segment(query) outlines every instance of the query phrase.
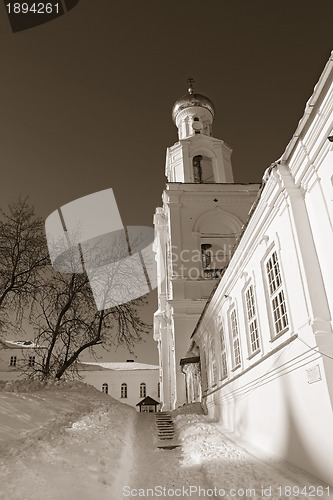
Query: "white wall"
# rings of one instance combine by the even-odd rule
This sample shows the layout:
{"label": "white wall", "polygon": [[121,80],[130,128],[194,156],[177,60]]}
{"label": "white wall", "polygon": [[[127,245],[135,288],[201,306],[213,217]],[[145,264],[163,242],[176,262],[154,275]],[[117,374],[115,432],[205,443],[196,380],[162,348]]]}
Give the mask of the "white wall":
{"label": "white wall", "polygon": [[[101,391],[102,389],[102,384],[107,383],[109,389],[108,394],[117,400],[129,405],[137,408],[135,405],[143,399],[140,395],[140,382],[146,383],[146,395],[151,397],[157,401],[159,401],[158,394],[159,370],[157,367],[157,369],[127,370],[118,370],[104,369],[100,371],[88,371],[80,370],[80,374],[83,378],[83,382],[93,385],[96,388]],[[127,398],[121,398],[121,383],[127,383]]]}
{"label": "white wall", "polygon": [[[8,381],[12,380],[16,380],[23,377],[29,371],[28,362],[30,356],[34,356],[36,365],[37,366],[40,355],[37,349],[33,348],[4,348],[2,343],[0,346],[0,380]],[[10,361],[12,356],[16,358],[16,366],[11,366]]]}
{"label": "white wall", "polygon": [[[332,58],[318,84],[294,137],[280,161],[267,171],[264,178],[265,186],[231,261],[201,320],[193,339],[199,347],[203,373],[203,401],[209,413],[222,421],[225,426],[250,441],[289,461],[320,478],[327,483],[332,484],[333,457],[333,335],[332,331],[333,277],[332,267],[333,241],[332,223],[333,175],[332,145],[326,138],[332,134],[333,110]],[[279,261],[288,317],[288,326],[278,335],[274,336],[274,323],[265,267],[266,259],[275,250]],[[247,310],[244,295],[245,287],[251,282],[254,286],[260,338],[260,350],[250,356]],[[241,361],[240,366],[233,366],[233,340],[228,316],[231,307],[236,307],[238,320]],[[222,320],[227,347],[228,377],[222,380],[220,338]],[[214,381],[213,370],[214,361],[217,367],[217,376]]]}

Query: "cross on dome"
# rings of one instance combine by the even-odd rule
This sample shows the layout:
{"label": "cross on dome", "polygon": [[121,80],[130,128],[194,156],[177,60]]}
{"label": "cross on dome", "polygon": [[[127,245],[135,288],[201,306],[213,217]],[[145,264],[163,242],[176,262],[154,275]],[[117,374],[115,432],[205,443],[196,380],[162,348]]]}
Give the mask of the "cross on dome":
{"label": "cross on dome", "polygon": [[195,93],[194,92],[194,88],[193,85],[195,82],[195,80],[191,77],[189,77],[187,81],[189,85],[188,89],[188,93],[191,94]]}

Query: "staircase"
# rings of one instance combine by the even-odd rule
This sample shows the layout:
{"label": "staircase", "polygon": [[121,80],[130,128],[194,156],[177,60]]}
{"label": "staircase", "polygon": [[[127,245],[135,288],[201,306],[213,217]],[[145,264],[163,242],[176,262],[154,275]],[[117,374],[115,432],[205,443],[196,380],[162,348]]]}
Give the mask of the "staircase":
{"label": "staircase", "polygon": [[169,449],[173,449],[179,446],[175,439],[175,431],[173,422],[171,417],[168,412],[155,412],[156,423],[158,432],[158,438],[159,442],[158,444],[158,448]]}

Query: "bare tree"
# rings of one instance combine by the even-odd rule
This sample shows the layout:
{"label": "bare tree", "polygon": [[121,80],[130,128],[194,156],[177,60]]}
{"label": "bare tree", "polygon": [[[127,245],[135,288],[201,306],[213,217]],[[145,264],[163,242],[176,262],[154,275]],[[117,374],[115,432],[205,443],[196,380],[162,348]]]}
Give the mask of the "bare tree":
{"label": "bare tree", "polygon": [[7,211],[0,209],[0,322],[1,326],[8,325],[15,318],[17,325],[22,318],[23,311],[38,287],[41,269],[49,262],[48,254],[45,240],[43,220],[36,216],[33,208],[30,204],[28,198],[21,198],[9,205]]}
{"label": "bare tree", "polygon": [[[52,377],[61,378],[65,372],[76,370],[80,354],[88,349],[94,354],[94,347],[99,345],[108,350],[120,345],[125,346],[130,352],[136,342],[142,341],[142,335],[150,332],[150,326],[140,318],[139,310],[146,302],[145,297],[126,302],[125,297],[130,295],[139,296],[142,286],[142,275],[137,272],[138,258],[124,260],[124,243],[123,238],[111,241],[94,242],[89,261],[89,270],[81,273],[69,274],[73,267],[73,253],[68,249],[63,252],[61,268],[69,272],[60,272],[50,268],[44,274],[44,282],[39,284],[30,318],[37,331],[35,342],[45,348],[42,361],[35,366],[35,374],[43,378]],[[96,303],[106,304],[106,309],[97,310]],[[94,288],[94,295],[91,288],[92,283]],[[97,300],[96,294],[101,294]]]}

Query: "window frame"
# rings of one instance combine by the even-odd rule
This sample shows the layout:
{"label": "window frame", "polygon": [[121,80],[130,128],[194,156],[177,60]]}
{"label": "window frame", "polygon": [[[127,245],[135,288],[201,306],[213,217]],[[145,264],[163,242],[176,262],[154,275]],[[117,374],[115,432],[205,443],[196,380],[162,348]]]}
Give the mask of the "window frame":
{"label": "window frame", "polygon": [[227,379],[229,375],[228,367],[227,352],[226,336],[225,331],[222,320],[218,320],[220,321],[217,321],[217,328],[219,340],[220,356],[220,374],[219,378],[221,382]]}
{"label": "window frame", "polygon": [[217,384],[218,380],[218,376],[216,362],[216,349],[214,331],[212,328],[209,340],[210,356],[210,379],[211,387],[215,387]]}
{"label": "window frame", "polygon": [[[239,324],[237,310],[235,302],[230,308],[228,312],[229,328],[230,337],[231,345],[232,371],[236,370],[242,366],[242,356],[240,343],[240,339]],[[238,351],[237,358],[235,353],[236,351],[235,347],[236,341],[238,345],[237,348]],[[236,327],[236,335],[234,335],[234,324]],[[235,322],[233,319],[234,316]]]}
{"label": "window frame", "polygon": [[[248,359],[252,358],[252,357],[261,352],[262,346],[260,331],[260,327],[256,295],[255,290],[255,285],[252,279],[248,281],[248,282],[244,288],[243,293],[244,313],[247,333],[248,355],[249,353]],[[255,322],[256,326],[256,334],[257,348],[253,349],[252,333],[253,335],[252,326]],[[252,314],[250,317],[248,294],[252,288],[252,308]]]}
{"label": "window frame", "polygon": [[[273,247],[265,259],[263,265],[265,279],[266,291],[269,303],[269,314],[271,326],[271,341],[273,341],[285,333],[290,330],[290,316],[288,311],[286,291],[285,290],[285,283],[281,263],[281,259],[276,248]],[[272,261],[274,255],[276,256],[275,262],[271,267],[268,271],[268,263]],[[277,325],[280,321],[282,328],[277,331]],[[279,315],[275,314],[277,310]]]}
{"label": "window frame", "polygon": [[147,391],[146,383],[142,382],[140,384],[140,398],[145,398],[147,394],[146,395]]}
{"label": "window frame", "polygon": [[122,383],[121,386],[121,391],[120,398],[123,399],[127,399],[128,397],[127,383]]}
{"label": "window frame", "polygon": [[9,366],[14,367],[18,366],[17,365],[17,356],[14,355],[10,357],[10,359]]}

